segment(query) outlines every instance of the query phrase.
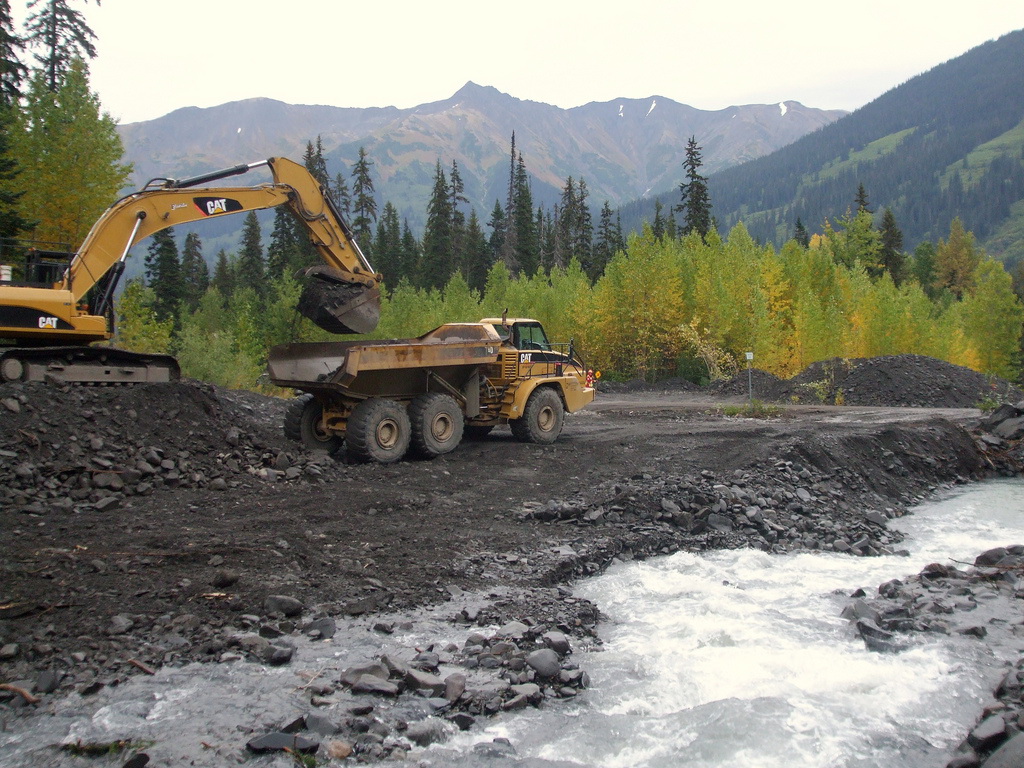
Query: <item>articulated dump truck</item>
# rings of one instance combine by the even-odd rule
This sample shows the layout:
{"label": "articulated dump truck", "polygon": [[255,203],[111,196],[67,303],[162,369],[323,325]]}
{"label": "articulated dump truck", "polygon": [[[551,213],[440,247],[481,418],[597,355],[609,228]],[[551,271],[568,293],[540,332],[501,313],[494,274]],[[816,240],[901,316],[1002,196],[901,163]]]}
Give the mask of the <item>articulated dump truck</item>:
{"label": "articulated dump truck", "polygon": [[453,451],[464,437],[482,437],[496,426],[507,423],[518,441],[552,444],[561,432],[565,413],[577,411],[592,401],[596,393],[585,366],[572,344],[550,344],[539,321],[529,319],[486,318],[477,323],[447,323],[416,339],[285,344],[271,349],[267,371],[273,384],[302,391],[289,407],[285,421],[285,435],[308,446],[334,451],[344,441],[349,458],[387,463],[399,460],[409,451],[426,459]]}

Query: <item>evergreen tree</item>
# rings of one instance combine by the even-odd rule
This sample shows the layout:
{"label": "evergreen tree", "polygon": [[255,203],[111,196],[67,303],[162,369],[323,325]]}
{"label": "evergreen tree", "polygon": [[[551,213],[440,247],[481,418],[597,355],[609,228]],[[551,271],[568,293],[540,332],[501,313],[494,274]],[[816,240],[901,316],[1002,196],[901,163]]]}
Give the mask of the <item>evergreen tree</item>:
{"label": "evergreen tree", "polygon": [[572,251],[572,255],[587,269],[591,269],[593,241],[593,230],[592,217],[588,201],[589,193],[585,181],[581,176],[577,188],[577,208]]}
{"label": "evergreen tree", "polygon": [[465,195],[464,184],[458,169],[457,163],[453,160],[448,184],[449,194],[449,204],[451,215],[452,261],[457,269],[464,264],[465,256],[466,217],[460,206],[469,204]]}
{"label": "evergreen tree", "polygon": [[364,147],[360,147],[357,161],[353,167],[352,177],[353,181],[352,193],[354,218],[351,226],[357,240],[368,248],[371,242],[373,225],[377,219],[377,206],[374,196],[374,185],[370,173],[373,163],[369,160]]}
{"label": "evergreen tree", "polygon": [[318,259],[309,241],[292,211],[285,205],[275,207],[274,222],[267,251],[267,275],[272,279],[276,279],[285,274],[293,274],[296,270],[313,263]]}
{"label": "evergreen tree", "polygon": [[304,166],[319,183],[324,190],[329,190],[330,181],[323,152],[321,136],[318,134],[315,145],[311,142],[307,142],[307,146],[303,158]]}
{"label": "evergreen tree", "polygon": [[427,220],[423,240],[419,280],[419,286],[427,288],[442,288],[448,281],[456,266],[453,262],[453,241],[451,200],[449,186],[439,160],[436,164],[434,183],[427,210]]}
{"label": "evergreen tree", "polygon": [[519,265],[519,269],[529,275],[535,272],[539,264],[540,242],[533,215],[533,203],[528,174],[521,153],[516,166],[514,204],[510,215],[509,232],[514,234],[513,239],[515,246],[515,262]]}
{"label": "evergreen tree", "polygon": [[490,229],[491,233],[488,239],[488,245],[490,253],[490,259],[492,263],[501,258],[504,250],[505,235],[507,224],[504,210],[497,198],[487,224]]}
{"label": "evergreen tree", "polygon": [[905,277],[905,264],[906,258],[903,252],[903,234],[897,225],[896,220],[891,208],[886,207],[883,213],[882,221],[879,230],[881,238],[881,247],[880,258],[882,266],[892,278],[896,286],[900,285]]}
{"label": "evergreen tree", "polygon": [[10,130],[13,124],[14,113],[11,108],[0,106],[0,238],[18,238],[22,232],[30,229],[32,224],[20,215],[21,202],[24,192],[19,189],[19,181],[20,169],[16,160],[11,154],[9,148]]}
{"label": "evergreen tree", "polygon": [[351,212],[351,197],[348,186],[343,173],[340,172],[336,174],[334,182],[331,188],[332,199],[342,216],[347,220]]}
{"label": "evergreen tree", "polygon": [[802,247],[807,248],[810,244],[810,236],[806,228],[798,216],[795,229],[794,238]]}
{"label": "evergreen tree", "polygon": [[855,197],[855,208],[858,213],[862,212],[873,213],[869,206],[870,205],[867,193],[863,184],[859,184],[857,193]]}
{"label": "evergreen tree", "polygon": [[260,225],[255,211],[250,211],[245,218],[242,231],[239,256],[236,271],[236,280],[235,291],[249,289],[258,297],[265,297],[267,293],[266,272]]}
{"label": "evergreen tree", "polygon": [[923,241],[914,249],[912,271],[915,279],[929,298],[934,300],[938,292],[935,267],[936,261],[936,249],[934,243],[927,241]]}
{"label": "evergreen tree", "polygon": [[404,262],[401,229],[397,208],[387,200],[377,226],[377,233],[373,249],[375,256],[375,266],[383,276],[384,284],[391,292],[395,289],[402,278],[408,276]]}
{"label": "evergreen tree", "polygon": [[172,228],[168,228],[154,233],[148,248],[145,263],[147,285],[152,288],[154,296],[153,307],[157,320],[164,321],[176,317],[180,303],[184,297],[184,284],[180,259]]}
{"label": "evergreen tree", "polygon": [[421,256],[420,249],[420,245],[411,228],[407,219],[403,221],[401,244],[402,242],[401,255],[401,262],[403,266],[403,274],[400,275],[399,280],[408,279],[418,271]]}
{"label": "evergreen tree", "polygon": [[482,292],[486,285],[487,276],[492,264],[490,247],[481,226],[475,210],[472,208],[465,232],[465,243],[464,270],[467,283],[471,289]]}
{"label": "evergreen tree", "polygon": [[682,230],[684,235],[696,232],[705,238],[712,228],[711,205],[706,178],[700,174],[702,159],[701,148],[696,144],[695,136],[691,136],[687,143],[685,160],[683,164],[686,181],[680,185],[681,202],[676,210],[684,214]]}
{"label": "evergreen tree", "polygon": [[26,41],[30,47],[41,50],[33,56],[38,63],[47,88],[53,93],[60,89],[74,61],[80,58],[96,58],[96,49],[93,43],[95,35],[80,12],[70,7],[67,0],[29,0],[28,7],[31,12],[26,21]]}
{"label": "evergreen tree", "polygon": [[606,199],[600,213],[597,238],[594,250],[594,257],[588,275],[591,281],[595,281],[603,272],[605,268],[617,251],[622,249],[622,237],[618,222],[612,220],[612,211],[609,203]]}
{"label": "evergreen tree", "polygon": [[236,272],[234,263],[225,250],[221,249],[217,255],[212,282],[212,286],[222,298],[224,302],[228,302],[234,293],[236,282]]}
{"label": "evergreen tree", "polygon": [[209,270],[202,253],[202,247],[200,237],[194,232],[189,232],[185,239],[181,259],[181,269],[184,301],[189,312],[194,311],[197,307],[201,298],[209,287],[210,281]]}
{"label": "evergreen tree", "polygon": [[665,222],[662,213],[663,208],[660,199],[655,199],[655,213],[652,225],[652,233],[655,238],[659,240],[663,240],[665,235]]}
{"label": "evergreen tree", "polygon": [[20,58],[25,46],[24,42],[15,32],[11,13],[9,0],[0,0],[0,107],[14,107],[21,97],[21,85],[28,75],[27,67],[22,63]]}
{"label": "evergreen tree", "polygon": [[38,72],[31,80],[24,108],[19,111],[17,128],[11,134],[11,157],[16,160],[26,179],[32,179],[20,201],[20,215],[27,220],[37,222],[33,238],[76,245],[83,239],[92,225],[115,199],[130,177],[131,167],[120,162],[124,152],[115,122],[107,113],[101,113],[98,97],[89,90],[87,67],[81,59],[76,59],[70,66],[58,90],[51,93],[42,74]]}
{"label": "evergreen tree", "polygon": [[511,137],[511,147],[507,197],[504,209],[505,217],[504,226],[501,232],[499,256],[511,273],[515,274],[520,268],[518,257],[517,229],[515,223],[516,198],[518,190],[516,176],[516,142],[514,131]]}

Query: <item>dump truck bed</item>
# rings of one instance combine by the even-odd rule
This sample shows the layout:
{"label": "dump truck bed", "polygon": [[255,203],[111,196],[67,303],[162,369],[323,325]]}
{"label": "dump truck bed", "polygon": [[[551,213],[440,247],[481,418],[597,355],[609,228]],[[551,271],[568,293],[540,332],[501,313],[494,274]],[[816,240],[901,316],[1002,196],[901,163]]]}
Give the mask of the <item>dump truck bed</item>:
{"label": "dump truck bed", "polygon": [[[431,375],[439,376],[455,387],[461,387],[481,366],[498,363],[502,340],[491,326],[475,323],[444,325],[418,338],[369,341],[295,343],[276,346],[269,353],[268,372],[274,385],[312,392],[328,392],[365,396],[406,397],[425,391],[425,379]],[[506,350],[512,354],[519,354],[510,347]]]}

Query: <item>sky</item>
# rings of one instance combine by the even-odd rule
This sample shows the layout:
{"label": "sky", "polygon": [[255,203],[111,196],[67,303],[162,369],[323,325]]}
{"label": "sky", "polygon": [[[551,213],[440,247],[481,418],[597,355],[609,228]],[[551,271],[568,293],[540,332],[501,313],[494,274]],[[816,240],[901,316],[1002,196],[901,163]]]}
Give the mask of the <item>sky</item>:
{"label": "sky", "polygon": [[[408,107],[448,98],[469,80],[515,97],[569,108],[595,101],[662,96],[703,110],[793,100],[815,108],[854,110],[910,78],[987,41],[1024,26],[1024,1],[1012,0],[896,0],[839,4],[836,0],[617,0],[514,0],[509,4],[474,0],[363,0],[177,0],[167,3],[144,0],[69,0],[96,33],[98,56],[90,62],[90,81],[105,111],[122,123],[150,120],[186,106],[208,107],[259,96],[296,104],[322,104],[341,107]],[[24,15],[24,0],[10,0],[15,16]]]}

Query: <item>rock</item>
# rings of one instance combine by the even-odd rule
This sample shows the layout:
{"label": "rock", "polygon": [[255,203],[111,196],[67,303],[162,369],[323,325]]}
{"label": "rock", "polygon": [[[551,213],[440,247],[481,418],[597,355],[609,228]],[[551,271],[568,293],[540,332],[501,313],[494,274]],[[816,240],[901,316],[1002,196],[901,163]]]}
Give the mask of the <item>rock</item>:
{"label": "rock", "polygon": [[8,661],[17,657],[20,652],[20,646],[16,643],[8,643],[0,647],[0,661]]}
{"label": "rock", "polygon": [[377,694],[387,696],[396,696],[400,693],[398,685],[388,680],[369,674],[364,674],[358,678],[351,687],[352,693],[364,693]]}
{"label": "rock", "polygon": [[418,746],[423,747],[446,740],[448,736],[448,727],[443,720],[432,717],[419,721],[410,723],[405,733],[406,738]]}
{"label": "rock", "polygon": [[549,648],[532,651],[526,658],[526,663],[535,670],[538,675],[543,678],[552,678],[558,675],[561,668],[558,656],[555,651]]}
{"label": "rock", "polygon": [[511,621],[499,628],[495,634],[496,637],[500,637],[516,639],[521,639],[528,632],[529,627],[521,622],[517,621]]}
{"label": "rock", "polygon": [[483,742],[475,744],[473,748],[473,752],[484,757],[498,757],[513,756],[517,754],[515,749],[509,740],[503,737],[499,737],[490,742]]}
{"label": "rock", "polygon": [[46,670],[39,674],[34,685],[34,691],[41,693],[51,693],[58,689],[64,677],[62,672],[55,670]]}
{"label": "rock", "polygon": [[1006,724],[1002,716],[998,713],[989,716],[974,728],[968,736],[968,743],[978,751],[989,751],[1007,738]]}
{"label": "rock", "polygon": [[453,673],[444,679],[445,687],[444,696],[447,701],[454,702],[458,700],[466,690],[466,686],[467,678],[465,674],[459,673]]}
{"label": "rock", "polygon": [[338,740],[328,740],[325,744],[327,755],[331,760],[344,760],[352,755],[354,751],[352,745],[344,741]]}
{"label": "rock", "polygon": [[546,646],[554,651],[560,656],[565,656],[571,652],[571,647],[568,638],[564,633],[556,631],[549,631],[542,636],[542,640]]}
{"label": "rock", "polygon": [[267,597],[264,603],[264,609],[269,614],[277,613],[282,614],[287,617],[292,617],[300,615],[303,607],[301,602],[295,598],[289,596],[277,595],[272,595]]}
{"label": "rock", "polygon": [[405,677],[405,683],[409,689],[429,691],[433,695],[442,695],[446,690],[446,684],[441,678],[433,674],[415,669],[411,668],[407,670]]}
{"label": "rock", "polygon": [[330,639],[336,634],[337,628],[335,620],[330,617],[323,617],[310,622],[306,629],[307,634],[317,633],[318,636],[323,639]]}
{"label": "rock", "polygon": [[340,680],[341,683],[350,687],[354,685],[359,679],[365,675],[371,675],[386,681],[389,676],[389,669],[383,662],[372,662],[370,663],[348,668],[341,673]]}
{"label": "rock", "polygon": [[210,582],[213,587],[220,589],[226,588],[232,586],[238,582],[240,577],[237,571],[226,569],[221,569],[216,571],[212,577]]}
{"label": "rock", "polygon": [[290,646],[280,645],[270,645],[264,657],[265,661],[272,666],[281,666],[290,662],[294,654],[294,648]]}
{"label": "rock", "polygon": [[1024,733],[1017,733],[988,757],[983,764],[984,768],[1020,768],[1024,763]]}
{"label": "rock", "polygon": [[267,733],[249,740],[246,745],[249,750],[256,753],[290,750],[312,755],[319,749],[320,742],[302,735],[285,733],[281,731]]}
{"label": "rock", "polygon": [[339,727],[332,721],[328,718],[318,713],[310,713],[305,716],[304,721],[305,729],[323,736],[329,736],[339,732]]}

